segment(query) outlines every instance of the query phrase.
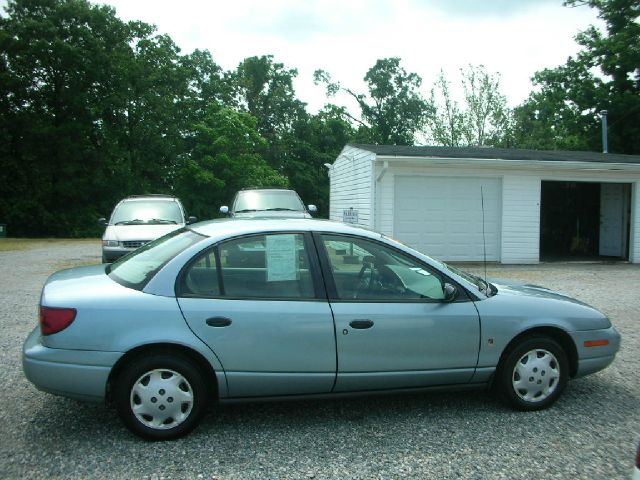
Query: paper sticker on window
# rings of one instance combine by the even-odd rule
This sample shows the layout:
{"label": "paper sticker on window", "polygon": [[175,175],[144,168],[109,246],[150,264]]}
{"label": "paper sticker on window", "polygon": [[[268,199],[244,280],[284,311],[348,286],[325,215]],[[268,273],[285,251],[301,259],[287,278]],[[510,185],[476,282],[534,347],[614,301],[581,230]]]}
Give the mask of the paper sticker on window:
{"label": "paper sticker on window", "polygon": [[297,280],[297,261],[296,238],[296,234],[284,234],[280,235],[270,235],[266,236],[266,247],[267,281],[282,281]]}

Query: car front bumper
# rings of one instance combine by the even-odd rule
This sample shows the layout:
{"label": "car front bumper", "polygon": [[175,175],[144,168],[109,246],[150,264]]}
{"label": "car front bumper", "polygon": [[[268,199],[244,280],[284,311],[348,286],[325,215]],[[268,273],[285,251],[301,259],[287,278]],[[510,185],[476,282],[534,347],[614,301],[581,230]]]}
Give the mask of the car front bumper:
{"label": "car front bumper", "polygon": [[[577,371],[574,378],[582,377],[601,370],[609,366],[613,361],[620,347],[621,337],[617,330],[612,325],[610,328],[597,330],[578,331],[570,332],[577,348],[578,360]],[[602,341],[607,340],[607,345],[590,346],[586,346],[586,342]]]}
{"label": "car front bumper", "polygon": [[40,390],[53,394],[81,400],[99,402],[105,399],[108,378],[113,366],[122,355],[122,352],[111,352],[56,349],[47,347],[42,344],[40,331],[37,327],[27,338],[24,344],[22,360],[25,376]]}
{"label": "car front bumper", "polygon": [[102,253],[103,263],[111,263],[115,261],[119,258],[135,250],[135,248],[113,247],[102,247]]}

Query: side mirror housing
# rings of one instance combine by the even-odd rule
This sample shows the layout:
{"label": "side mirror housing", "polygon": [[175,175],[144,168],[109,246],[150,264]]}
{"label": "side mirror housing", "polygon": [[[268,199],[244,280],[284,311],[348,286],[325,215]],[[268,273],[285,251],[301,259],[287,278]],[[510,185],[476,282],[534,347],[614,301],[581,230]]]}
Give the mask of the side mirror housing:
{"label": "side mirror housing", "polygon": [[457,290],[455,286],[451,284],[447,283],[445,283],[443,287],[444,295],[444,302],[445,302],[449,303],[454,301],[457,297]]}
{"label": "side mirror housing", "polygon": [[97,221],[100,226],[105,226],[107,225],[107,221],[106,218],[102,217],[97,220],[99,221]]}
{"label": "side mirror housing", "polygon": [[193,216],[189,216],[187,220],[187,224],[192,224],[197,222],[198,221],[197,217]]}
{"label": "side mirror housing", "polygon": [[308,211],[311,213],[317,213],[317,209],[316,205],[312,204],[309,204],[307,207]]}
{"label": "side mirror housing", "polygon": [[219,210],[221,214],[227,215],[229,212],[229,207],[227,206],[221,206]]}

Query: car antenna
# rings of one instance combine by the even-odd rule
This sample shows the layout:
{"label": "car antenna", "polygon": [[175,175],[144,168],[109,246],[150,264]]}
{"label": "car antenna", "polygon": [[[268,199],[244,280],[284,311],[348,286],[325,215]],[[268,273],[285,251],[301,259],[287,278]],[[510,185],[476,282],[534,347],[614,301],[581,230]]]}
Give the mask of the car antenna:
{"label": "car antenna", "polygon": [[489,289],[489,284],[487,280],[487,260],[486,249],[485,226],[485,217],[484,202],[483,187],[481,184],[481,198],[482,220],[482,226],[483,248],[483,255],[484,271],[485,291],[485,295]]}

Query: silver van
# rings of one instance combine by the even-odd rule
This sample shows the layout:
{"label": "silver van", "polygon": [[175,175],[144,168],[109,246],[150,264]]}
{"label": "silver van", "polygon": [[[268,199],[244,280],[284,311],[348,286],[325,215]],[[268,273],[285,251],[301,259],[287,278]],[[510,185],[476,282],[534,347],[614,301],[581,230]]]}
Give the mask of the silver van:
{"label": "silver van", "polygon": [[196,217],[186,217],[185,210],[178,198],[166,195],[140,195],[138,196],[130,196],[120,201],[114,209],[108,222],[105,218],[99,218],[98,223],[106,227],[102,240],[102,263],[110,263],[148,242],[186,225],[197,221]]}

